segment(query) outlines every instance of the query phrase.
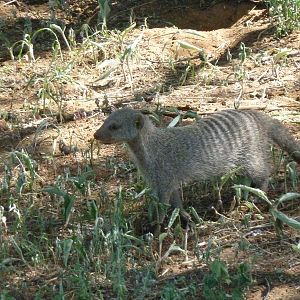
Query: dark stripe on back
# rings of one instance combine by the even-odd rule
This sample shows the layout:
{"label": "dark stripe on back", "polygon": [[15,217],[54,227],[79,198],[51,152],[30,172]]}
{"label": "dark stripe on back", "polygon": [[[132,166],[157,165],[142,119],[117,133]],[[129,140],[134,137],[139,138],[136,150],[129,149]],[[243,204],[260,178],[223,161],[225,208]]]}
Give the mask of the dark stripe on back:
{"label": "dark stripe on back", "polygon": [[225,151],[232,149],[233,145],[231,127],[232,127],[228,120],[220,120],[219,115],[217,118],[217,116],[209,119],[208,124],[214,131],[215,132],[217,137],[218,137],[218,142],[222,144],[220,145],[227,150]]}

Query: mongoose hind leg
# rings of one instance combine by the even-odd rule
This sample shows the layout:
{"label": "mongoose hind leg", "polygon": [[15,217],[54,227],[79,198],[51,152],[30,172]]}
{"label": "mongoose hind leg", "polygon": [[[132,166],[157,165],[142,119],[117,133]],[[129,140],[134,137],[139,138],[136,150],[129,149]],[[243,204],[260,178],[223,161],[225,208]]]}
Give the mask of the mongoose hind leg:
{"label": "mongoose hind leg", "polygon": [[271,174],[270,156],[268,151],[267,149],[264,151],[260,152],[256,152],[256,156],[252,155],[246,158],[244,162],[243,168],[246,176],[247,176],[251,179],[254,186],[254,187],[262,190],[266,192],[268,189],[269,178]]}
{"label": "mongoose hind leg", "polygon": [[[254,165],[254,167],[247,171],[247,175],[251,178],[254,188],[256,188],[262,190],[263,192],[267,192],[268,190],[269,183],[269,179],[271,172],[270,167],[268,163],[264,163],[259,166],[258,165]],[[261,199],[257,196],[256,195],[252,195],[251,197],[253,202],[256,203],[260,203]]]}
{"label": "mongoose hind leg", "polygon": [[269,191],[268,190],[270,172],[270,169],[266,166],[265,166],[258,169],[254,170],[253,169],[249,175],[252,180],[253,183],[255,188],[257,188],[265,192]]}

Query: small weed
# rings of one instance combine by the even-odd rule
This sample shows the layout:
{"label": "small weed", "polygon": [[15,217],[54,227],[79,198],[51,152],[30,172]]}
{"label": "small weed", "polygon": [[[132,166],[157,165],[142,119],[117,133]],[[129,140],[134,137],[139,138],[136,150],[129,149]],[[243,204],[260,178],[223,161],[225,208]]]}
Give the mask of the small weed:
{"label": "small weed", "polygon": [[[123,71],[124,78],[126,79],[126,74],[124,66],[126,65],[129,73],[129,81],[131,88],[132,92],[134,92],[134,87],[132,71],[130,63],[134,57],[137,53],[137,49],[138,45],[142,39],[143,37],[143,30],[131,43],[126,46],[120,54],[120,60]],[[121,40],[121,44],[125,43],[124,42],[124,39],[127,33],[128,33],[127,29],[122,32],[120,36]],[[135,26],[135,24],[132,24],[128,29],[132,30]]]}
{"label": "small weed", "polygon": [[289,177],[293,191],[297,191],[298,187],[299,178],[297,170],[296,163],[293,161],[288,163],[287,162],[285,175],[284,179],[285,183],[285,190],[286,194],[288,191],[287,180]]}
{"label": "small weed", "polygon": [[193,64],[189,63],[188,63],[184,69],[184,70],[179,80],[180,85],[185,85],[187,82],[188,78],[192,77],[193,79],[195,76],[195,66]]}
{"label": "small weed", "polygon": [[9,291],[5,290],[4,290],[0,292],[0,299],[3,300],[15,300],[16,298],[11,295],[10,295]]}
{"label": "small weed", "polygon": [[105,30],[107,26],[107,21],[109,16],[110,10],[109,1],[107,0],[98,0],[99,8],[100,8],[98,16],[98,23],[100,24],[102,21],[102,30]]}
{"label": "small weed", "polygon": [[130,246],[130,241],[127,237],[131,236],[125,232],[129,229],[127,229],[127,224],[125,223],[124,214],[123,192],[121,188],[118,191],[115,202],[114,210],[112,215],[113,221],[113,226],[111,230],[111,234],[110,241],[111,245],[110,254],[110,259],[107,266],[109,272],[107,272],[108,277],[113,281],[112,285],[113,289],[116,294],[118,299],[125,299],[127,296],[127,290],[125,278],[126,269],[126,248]]}
{"label": "small weed", "polygon": [[273,223],[275,228],[278,235],[282,235],[282,228],[283,224],[286,224],[291,227],[297,230],[300,230],[300,222],[299,222],[294,219],[289,217],[285,214],[279,211],[278,207],[285,202],[292,201],[296,199],[300,199],[300,194],[296,193],[287,193],[281,196],[281,197],[274,200],[270,200],[267,196],[265,192],[264,192],[259,189],[257,189],[242,185],[236,185],[232,188],[238,189],[242,189],[254,194],[256,196],[261,199],[268,205],[270,214],[273,218]]}
{"label": "small weed", "polygon": [[[38,176],[36,171],[37,167],[37,162],[30,157],[24,150],[20,151],[15,151],[11,152],[10,157],[11,155],[11,161],[12,165],[16,165],[18,170],[18,174],[16,182],[16,190],[17,194],[21,195],[23,191],[26,186],[32,191],[34,186],[35,181]],[[10,186],[11,178],[11,167],[5,166],[6,173],[2,183],[2,191],[8,191]]]}
{"label": "small weed", "polygon": [[[54,195],[58,196],[62,199],[64,204],[63,207],[63,214],[65,225],[69,224],[71,213],[73,210],[74,203],[76,200],[76,191],[83,196],[88,196],[90,188],[90,181],[93,177],[93,172],[88,168],[77,176],[72,177],[67,170],[63,176],[59,176],[57,179],[56,185],[43,188],[43,191],[49,193],[50,195]],[[74,189],[75,187],[75,192],[71,193],[66,190],[66,187],[68,187],[68,184],[72,184]]]}
{"label": "small weed", "polygon": [[39,101],[37,104],[38,111],[41,107],[44,112],[49,107],[51,107],[51,102],[55,103],[57,107],[60,122],[64,121],[63,120],[64,104],[66,100],[65,91],[65,85],[69,83],[73,84],[76,83],[71,74],[72,68],[73,67],[72,63],[68,63],[64,65],[55,63],[50,65],[47,71],[41,76],[32,76],[28,84],[29,85],[38,86],[39,88],[37,95],[38,95]]}
{"label": "small weed", "polygon": [[190,299],[194,299],[195,296],[196,298],[195,291],[195,285],[192,283],[188,284],[188,282],[183,283],[185,287],[184,288],[180,288],[176,287],[176,282],[170,281],[164,286],[160,300],[177,300]]}
{"label": "small weed", "polygon": [[245,293],[248,288],[252,283],[251,270],[249,263],[241,263],[238,267],[235,274],[231,275],[226,264],[221,259],[216,259],[209,264],[210,273],[204,276],[204,284],[203,295],[206,300],[224,300],[230,297],[231,298],[236,300],[240,300],[245,299]]}
{"label": "small weed", "polygon": [[[58,30],[61,34],[62,33],[64,40],[66,41],[63,30],[61,30],[59,26],[53,24],[53,29],[47,28],[43,28],[39,29],[33,33],[32,34],[30,29],[26,30],[31,32],[29,33],[24,33],[24,36],[22,40],[16,42],[12,45],[8,47],[7,47],[13,59],[14,59],[14,54],[13,54],[15,49],[18,49],[18,59],[20,60],[24,54],[25,52],[28,56],[29,60],[33,62],[36,60],[34,54],[34,43],[38,35],[45,32],[50,33],[53,37],[54,35],[53,49],[58,49],[60,53],[62,59],[62,55],[60,43],[58,37],[54,31],[55,30],[52,29]],[[27,53],[25,50],[27,47]]]}
{"label": "small weed", "polygon": [[246,60],[249,56],[251,52],[251,49],[248,47],[242,42],[241,41],[239,48],[238,59],[239,57],[239,64],[235,65],[234,68],[234,72],[235,76],[239,81],[243,81],[248,75],[246,70],[245,67],[245,62]]}

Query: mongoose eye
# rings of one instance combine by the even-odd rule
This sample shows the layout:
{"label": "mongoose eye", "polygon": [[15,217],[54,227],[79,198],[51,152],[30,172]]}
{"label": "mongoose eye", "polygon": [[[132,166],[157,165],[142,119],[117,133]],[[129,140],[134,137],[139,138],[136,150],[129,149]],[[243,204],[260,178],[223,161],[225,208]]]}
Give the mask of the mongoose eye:
{"label": "mongoose eye", "polygon": [[118,125],[115,123],[114,123],[109,126],[109,130],[115,131],[116,130],[120,128],[120,125]]}

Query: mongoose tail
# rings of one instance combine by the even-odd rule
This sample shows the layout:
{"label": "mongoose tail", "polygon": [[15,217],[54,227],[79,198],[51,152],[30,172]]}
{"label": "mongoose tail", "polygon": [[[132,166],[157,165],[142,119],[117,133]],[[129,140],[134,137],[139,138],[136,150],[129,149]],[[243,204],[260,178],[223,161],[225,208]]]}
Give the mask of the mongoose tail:
{"label": "mongoose tail", "polygon": [[289,153],[294,160],[299,163],[300,163],[300,142],[295,140],[286,127],[284,127],[280,121],[268,117],[268,116],[264,115],[263,116],[268,118],[268,122],[265,122],[267,129],[269,137],[279,146],[284,150]]}

